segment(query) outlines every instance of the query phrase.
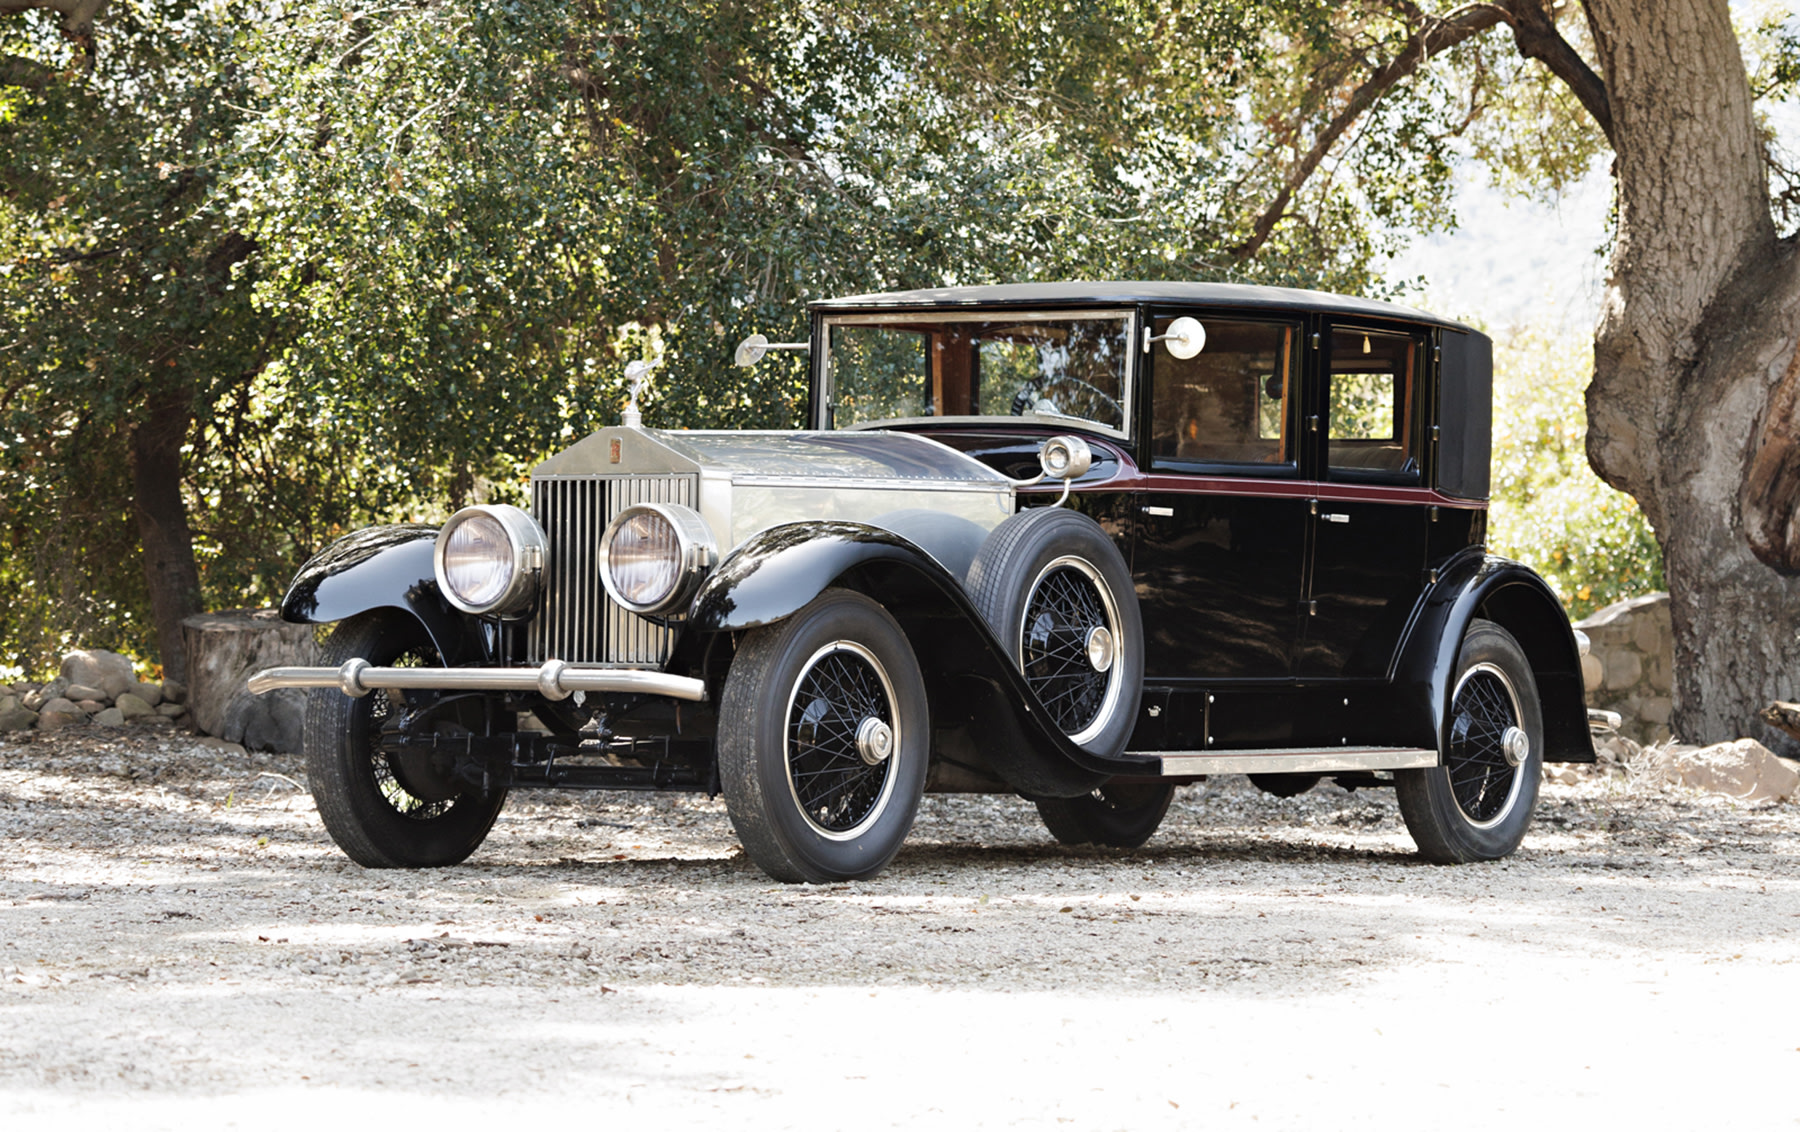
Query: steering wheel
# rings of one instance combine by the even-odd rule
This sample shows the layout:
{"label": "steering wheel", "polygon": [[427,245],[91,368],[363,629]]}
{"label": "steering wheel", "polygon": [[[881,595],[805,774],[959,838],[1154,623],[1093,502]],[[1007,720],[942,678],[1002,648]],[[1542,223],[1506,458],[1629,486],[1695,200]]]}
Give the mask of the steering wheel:
{"label": "steering wheel", "polygon": [[1124,419],[1123,409],[1119,402],[1103,390],[1087,381],[1072,375],[1062,374],[1048,380],[1037,376],[1022,384],[1012,400],[1011,415],[1020,416],[1037,410],[1040,399],[1050,402],[1052,412],[1062,416],[1075,416],[1065,412],[1049,396],[1041,396],[1047,388],[1066,384],[1080,387],[1107,404],[1117,414],[1120,421]]}

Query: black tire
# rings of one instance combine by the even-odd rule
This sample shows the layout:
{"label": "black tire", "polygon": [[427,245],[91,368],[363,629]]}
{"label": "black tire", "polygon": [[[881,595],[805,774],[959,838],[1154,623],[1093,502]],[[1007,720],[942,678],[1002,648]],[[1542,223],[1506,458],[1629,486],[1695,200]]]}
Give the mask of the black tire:
{"label": "black tire", "polygon": [[[729,816],[748,857],[776,881],[817,883],[872,876],[892,859],[912,826],[923,791],[929,755],[929,713],[923,677],[904,631],[879,603],[851,590],[830,589],[785,621],[747,632],[732,662],[721,700],[718,751],[721,782]],[[880,755],[879,734],[886,727],[890,754]]]}
{"label": "black tire", "polygon": [[1439,767],[1396,772],[1396,786],[1400,810],[1423,858],[1440,864],[1500,859],[1516,851],[1530,823],[1541,780],[1543,736],[1542,712],[1533,673],[1521,647],[1505,629],[1490,621],[1473,621],[1461,645]]}
{"label": "black tire", "polygon": [[1321,781],[1323,775],[1315,774],[1287,773],[1267,773],[1265,774],[1249,774],[1249,779],[1259,790],[1274,797],[1291,798],[1309,791]]}
{"label": "black tire", "polygon": [[[1130,571],[1111,539],[1093,519],[1072,510],[1050,507],[1029,509],[1005,520],[987,537],[968,572],[967,588],[971,601],[1022,672],[1055,725],[1077,745],[1104,758],[1122,753],[1135,726],[1143,678],[1143,637],[1139,607]],[[1104,667],[1097,667],[1089,647],[1096,629],[1105,629],[1111,643]]]}
{"label": "black tire", "polygon": [[1065,845],[1095,844],[1124,849],[1135,849],[1146,843],[1160,825],[1172,800],[1175,787],[1166,783],[1107,782],[1087,795],[1068,799],[1042,799],[1035,802],[1043,821],[1056,840]]}
{"label": "black tire", "polygon": [[[427,757],[392,756],[375,745],[384,719],[405,703],[403,692],[378,689],[354,699],[335,689],[311,689],[308,694],[302,737],[312,795],[328,833],[349,858],[368,868],[415,868],[453,865],[467,858],[484,840],[505,801],[506,790],[498,787],[484,794],[479,787],[449,780],[434,772]],[[325,643],[323,663],[334,666],[356,656],[375,666],[439,665],[441,661],[418,622],[411,615],[390,609],[358,615],[341,623]],[[438,730],[456,729],[480,722],[445,718],[433,724]]]}

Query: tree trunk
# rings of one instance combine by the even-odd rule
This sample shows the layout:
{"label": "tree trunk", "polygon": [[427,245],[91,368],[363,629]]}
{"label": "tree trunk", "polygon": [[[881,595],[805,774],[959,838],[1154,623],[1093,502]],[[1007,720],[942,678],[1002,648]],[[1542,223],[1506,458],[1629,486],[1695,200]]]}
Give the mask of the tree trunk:
{"label": "tree trunk", "polygon": [[202,610],[199,580],[192,535],[181,490],[181,451],[192,420],[192,392],[183,385],[152,391],[144,419],[134,429],[131,439],[134,508],[143,551],[143,563],[165,678],[186,682],[186,650],[182,620]]}
{"label": "tree trunk", "polygon": [[1800,308],[1794,256],[1774,231],[1749,88],[1726,0],[1586,0],[1613,116],[1620,222],[1596,345],[1594,381],[1588,391],[1590,462],[1608,482],[1636,497],[1663,545],[1675,643],[1674,732],[1688,742],[1713,742],[1749,735],[1790,751],[1794,743],[1756,716],[1769,701],[1800,699],[1800,639],[1795,632],[1800,585],[1758,560],[1747,538],[1740,498],[1771,395],[1794,359]]}

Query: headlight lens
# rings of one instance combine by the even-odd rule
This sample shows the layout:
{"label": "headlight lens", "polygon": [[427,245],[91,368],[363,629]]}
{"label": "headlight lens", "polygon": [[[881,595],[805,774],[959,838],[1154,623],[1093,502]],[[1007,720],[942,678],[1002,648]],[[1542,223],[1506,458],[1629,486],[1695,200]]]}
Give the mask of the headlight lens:
{"label": "headlight lens", "polygon": [[474,514],[453,527],[445,545],[444,558],[445,582],[455,595],[468,605],[488,606],[503,593],[512,580],[515,568],[512,546],[498,520],[484,514]]}
{"label": "headlight lens", "polygon": [[717,557],[716,546],[702,518],[690,509],[675,504],[641,504],[622,511],[609,528],[601,546],[601,580],[612,599],[635,613],[673,612],[689,600]]}
{"label": "headlight lens", "polygon": [[466,508],[452,517],[439,532],[435,550],[436,573],[442,591],[453,606],[469,613],[514,616],[528,612],[536,591],[536,576],[542,562],[545,540],[541,530],[526,512],[503,504]]}

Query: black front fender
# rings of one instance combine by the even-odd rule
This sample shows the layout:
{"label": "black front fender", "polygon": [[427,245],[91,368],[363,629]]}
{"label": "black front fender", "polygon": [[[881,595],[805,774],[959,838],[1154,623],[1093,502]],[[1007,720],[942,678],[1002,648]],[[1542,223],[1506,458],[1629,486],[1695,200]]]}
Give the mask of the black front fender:
{"label": "black front fender", "polygon": [[300,567],[281,604],[282,619],[298,623],[330,623],[376,609],[390,608],[404,610],[418,619],[447,665],[478,662],[483,655],[478,621],[455,610],[444,598],[436,581],[432,554],[438,528],[418,523],[365,528],[337,540]]}
{"label": "black front fender", "polygon": [[1544,718],[1545,761],[1590,762],[1596,760],[1588,726],[1579,651],[1566,613],[1552,589],[1533,570],[1517,561],[1469,553],[1452,561],[1427,595],[1400,654],[1393,684],[1402,717],[1416,721],[1413,745],[1439,747],[1444,732],[1462,639],[1472,621],[1478,618],[1494,621],[1514,636],[1526,654],[1536,680]]}
{"label": "black front fender", "polygon": [[966,726],[990,768],[1014,789],[1026,795],[1068,797],[1087,793],[1110,775],[1143,773],[1139,764],[1096,756],[1075,745],[1053,725],[1008,654],[970,602],[959,580],[931,555],[901,535],[879,527],[849,522],[804,522],[770,528],[747,540],[710,576],[691,606],[689,628],[702,632],[736,631],[774,623],[796,613],[831,585],[861,590],[883,604],[906,631],[928,682],[937,729]]}

